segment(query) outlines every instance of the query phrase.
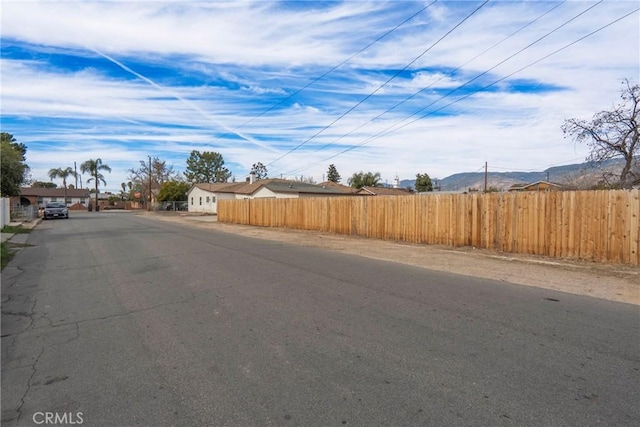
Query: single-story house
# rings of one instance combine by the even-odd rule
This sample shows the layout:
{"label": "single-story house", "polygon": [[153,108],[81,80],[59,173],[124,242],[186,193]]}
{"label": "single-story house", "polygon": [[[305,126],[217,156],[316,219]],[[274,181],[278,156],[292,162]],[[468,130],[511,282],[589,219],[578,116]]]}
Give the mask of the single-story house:
{"label": "single-story house", "polygon": [[534,183],[524,184],[515,184],[510,187],[508,191],[512,192],[521,191],[559,191],[565,189],[563,185],[546,181],[539,181]]}
{"label": "single-story house", "polygon": [[316,197],[349,195],[342,190],[332,187],[280,179],[264,179],[247,184],[236,191],[236,198],[240,199],[253,198],[293,198]]}
{"label": "single-story house", "polygon": [[246,183],[199,183],[192,186],[187,193],[188,211],[193,212],[217,214],[217,204],[218,200],[231,199],[236,199],[235,191],[246,185]]}
{"label": "single-story house", "polygon": [[294,198],[340,196],[353,195],[353,193],[325,185],[318,185],[280,179],[265,179],[247,183],[225,183],[203,184],[194,184],[187,194],[189,212],[195,212],[217,214],[217,201],[227,199],[281,198]]}
{"label": "single-story house", "polygon": [[391,195],[398,196],[403,195],[405,196],[415,194],[409,190],[404,188],[382,187],[375,187],[365,186],[357,190],[355,194],[359,195],[372,196],[384,196]]}
{"label": "single-story house", "polygon": [[22,187],[20,197],[11,197],[11,205],[24,207],[29,206],[36,206],[42,209],[48,202],[65,202],[68,207],[73,210],[87,210],[91,195],[89,189],[67,189],[66,194],[66,202],[65,199],[65,192],[64,188],[50,188],[28,187]]}

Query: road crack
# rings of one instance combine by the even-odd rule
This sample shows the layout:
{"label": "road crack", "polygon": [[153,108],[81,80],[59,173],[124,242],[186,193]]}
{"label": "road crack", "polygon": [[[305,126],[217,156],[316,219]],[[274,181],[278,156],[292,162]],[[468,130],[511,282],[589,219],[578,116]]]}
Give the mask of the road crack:
{"label": "road crack", "polygon": [[20,404],[16,410],[17,416],[17,422],[19,423],[20,419],[22,415],[22,409],[25,403],[25,400],[30,391],[31,387],[31,383],[33,379],[37,372],[37,368],[36,366],[38,363],[46,348],[43,347],[33,363],[33,364],[26,366],[31,366],[32,372],[27,382],[27,387],[24,393],[20,399]]}

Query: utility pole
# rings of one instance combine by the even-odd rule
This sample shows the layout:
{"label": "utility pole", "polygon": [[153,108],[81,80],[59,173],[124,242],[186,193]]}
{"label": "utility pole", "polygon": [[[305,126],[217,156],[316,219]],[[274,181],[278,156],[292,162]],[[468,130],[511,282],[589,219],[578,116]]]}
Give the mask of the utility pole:
{"label": "utility pole", "polygon": [[151,209],[152,194],[151,193],[152,188],[151,187],[151,156],[148,156],[149,160],[149,168],[148,172],[149,186],[149,199],[148,206],[147,210],[150,211]]}
{"label": "utility pole", "polygon": [[485,162],[485,167],[484,184],[484,193],[487,193],[488,174],[488,164],[489,163]]}

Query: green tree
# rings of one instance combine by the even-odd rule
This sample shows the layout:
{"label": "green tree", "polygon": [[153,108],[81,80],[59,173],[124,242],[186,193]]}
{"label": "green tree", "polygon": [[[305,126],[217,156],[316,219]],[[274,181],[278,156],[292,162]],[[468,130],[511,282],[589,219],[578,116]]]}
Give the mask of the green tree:
{"label": "green tree", "polygon": [[10,133],[2,132],[0,136],[0,141],[8,143],[20,154],[22,162],[26,160],[26,156],[27,148],[24,144],[18,143],[14,136]]}
{"label": "green tree", "polygon": [[193,150],[187,160],[187,167],[184,173],[187,181],[194,183],[214,183],[227,182],[231,176],[231,172],[224,166],[224,161],[223,156],[219,153],[206,151],[201,153],[197,150]]}
{"label": "green tree", "polygon": [[83,173],[87,173],[92,177],[87,180],[87,183],[94,181],[95,185],[95,202],[96,212],[98,209],[98,198],[99,190],[98,192],[99,183],[102,182],[106,187],[106,182],[104,177],[101,172],[104,171],[111,172],[111,169],[108,165],[104,164],[100,158],[94,159],[90,159],[84,162],[80,166],[80,168]]}
{"label": "green tree", "polygon": [[268,171],[266,167],[260,162],[252,164],[252,168],[251,171],[255,173],[255,179],[258,180],[263,179],[267,179],[268,177]]}
{"label": "green tree", "polygon": [[341,177],[336,168],[334,164],[331,164],[328,169],[327,174],[327,180],[335,183],[339,183],[341,181]]}
{"label": "green tree", "polygon": [[190,184],[186,182],[175,180],[177,181],[168,181],[163,183],[158,194],[157,198],[159,202],[168,201],[187,201],[187,193],[190,187]]}
{"label": "green tree", "polygon": [[433,185],[431,179],[427,173],[422,174],[418,173],[416,176],[415,187],[417,192],[429,192],[433,191]]}
{"label": "green tree", "polygon": [[57,178],[61,178],[63,182],[64,192],[64,199],[65,205],[67,202],[67,178],[70,176],[76,177],[77,173],[70,167],[63,168],[53,168],[49,170],[48,175],[52,180]]}
{"label": "green tree", "polygon": [[57,188],[57,184],[52,182],[48,182],[38,181],[36,180],[31,183],[31,187],[36,188]]}
{"label": "green tree", "polygon": [[115,206],[116,204],[117,203],[121,201],[121,197],[117,195],[109,195],[107,200],[109,206]]}
{"label": "green tree", "polygon": [[1,132],[0,165],[1,176],[0,187],[0,194],[3,196],[19,196],[21,193],[20,187],[27,179],[29,168],[25,163],[27,150],[25,145],[17,142],[11,133]]}
{"label": "green tree", "polygon": [[374,173],[370,172],[365,172],[367,173],[361,171],[352,175],[347,181],[350,186],[354,188],[361,188],[366,186],[375,187],[382,185],[381,178],[381,174],[378,172]]}
{"label": "green tree", "polygon": [[627,188],[640,181],[640,167],[636,158],[640,150],[640,132],[639,128],[640,98],[640,85],[631,86],[627,78],[623,82],[624,86],[621,92],[622,102],[609,111],[603,111],[596,113],[590,121],[574,118],[566,120],[562,127],[565,137],[570,137],[577,142],[586,142],[590,149],[590,153],[586,160],[593,162],[600,163],[606,160],[620,157],[624,158],[624,165],[618,177],[618,187]]}

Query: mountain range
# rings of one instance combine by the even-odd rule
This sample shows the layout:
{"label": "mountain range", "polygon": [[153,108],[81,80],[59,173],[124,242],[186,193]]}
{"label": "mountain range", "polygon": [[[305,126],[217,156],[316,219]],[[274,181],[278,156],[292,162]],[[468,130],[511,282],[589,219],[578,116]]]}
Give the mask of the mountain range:
{"label": "mountain range", "polygon": [[[611,159],[600,164],[590,163],[582,163],[551,167],[543,171],[535,172],[523,172],[519,171],[505,172],[487,172],[487,187],[503,191],[508,190],[512,185],[532,183],[540,181],[548,181],[578,189],[590,188],[602,180],[604,174],[611,173],[619,173],[622,168],[623,160],[619,159]],[[434,186],[441,191],[456,192],[463,192],[471,189],[484,190],[485,172],[466,172],[452,175],[442,179],[432,179]],[[400,186],[404,188],[414,188],[415,180],[400,180]]]}

